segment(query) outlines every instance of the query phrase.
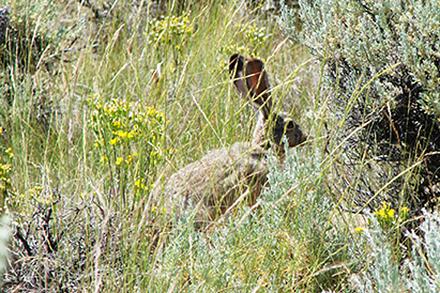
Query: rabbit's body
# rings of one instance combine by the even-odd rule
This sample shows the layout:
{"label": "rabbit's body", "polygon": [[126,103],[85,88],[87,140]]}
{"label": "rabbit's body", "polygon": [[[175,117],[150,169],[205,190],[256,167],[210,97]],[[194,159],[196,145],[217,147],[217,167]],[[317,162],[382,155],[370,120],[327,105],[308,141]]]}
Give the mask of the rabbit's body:
{"label": "rabbit's body", "polygon": [[234,143],[230,148],[215,149],[209,152],[199,160],[189,164],[175,173],[167,179],[166,184],[162,189],[156,188],[154,196],[162,196],[167,211],[177,217],[186,211],[193,212],[196,208],[196,221],[200,227],[205,223],[214,220],[219,214],[223,214],[237,199],[239,194],[249,193],[244,200],[249,204],[253,204],[258,196],[267,178],[266,150],[257,145],[250,143]]}
{"label": "rabbit's body", "polygon": [[178,217],[187,211],[195,213],[197,226],[202,227],[230,208],[239,199],[241,195],[246,194],[245,201],[251,204],[255,202],[267,180],[268,169],[266,157],[267,148],[274,148],[276,154],[283,155],[282,137],[286,136],[289,148],[305,142],[306,137],[296,123],[284,114],[273,113],[271,96],[269,92],[270,88],[267,75],[260,60],[245,58],[235,53],[230,60],[230,71],[234,84],[243,98],[251,100],[257,111],[257,121],[252,142],[236,143],[230,147],[210,151],[205,156],[181,169],[167,179],[164,186],[157,183],[153,192],[153,197],[162,201],[169,214]]}

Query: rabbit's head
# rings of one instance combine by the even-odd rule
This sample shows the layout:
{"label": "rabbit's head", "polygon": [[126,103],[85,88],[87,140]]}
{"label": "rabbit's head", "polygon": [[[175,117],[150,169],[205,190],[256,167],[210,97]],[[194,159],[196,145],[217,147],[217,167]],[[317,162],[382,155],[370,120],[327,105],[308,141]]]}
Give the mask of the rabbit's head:
{"label": "rabbit's head", "polygon": [[241,96],[250,100],[259,113],[255,134],[258,138],[253,138],[257,143],[264,144],[266,138],[276,145],[281,146],[283,142],[283,136],[286,136],[289,147],[293,147],[302,143],[308,138],[302,131],[300,127],[294,120],[283,113],[275,113],[273,110],[273,102],[270,93],[270,87],[267,73],[264,68],[264,64],[261,60],[253,58],[245,58],[239,54],[235,54],[230,57],[229,64],[229,70],[234,83]]}

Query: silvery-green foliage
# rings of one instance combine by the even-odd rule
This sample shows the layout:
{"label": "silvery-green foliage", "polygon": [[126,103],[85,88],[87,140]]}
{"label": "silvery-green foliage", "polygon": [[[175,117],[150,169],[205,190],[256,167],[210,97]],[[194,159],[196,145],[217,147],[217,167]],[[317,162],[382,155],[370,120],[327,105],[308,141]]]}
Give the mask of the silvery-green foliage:
{"label": "silvery-green foliage", "polygon": [[368,260],[365,271],[351,277],[351,282],[354,289],[365,292],[439,292],[440,288],[440,217],[437,212],[431,213],[423,211],[424,221],[419,227],[421,236],[414,233],[408,235],[412,245],[411,254],[400,266],[396,261],[392,254],[392,250],[388,239],[384,232],[381,230],[374,217],[371,217],[373,227],[365,232],[365,241],[367,245],[368,252],[364,259]]}
{"label": "silvery-green foliage", "polygon": [[425,221],[420,226],[422,237],[413,233],[409,236],[413,241],[414,245],[412,249],[412,257],[405,262],[405,266],[408,272],[411,277],[405,280],[406,286],[410,292],[440,292],[440,217],[438,213],[439,212],[431,213],[424,211]]}
{"label": "silvery-green foliage", "polygon": [[[353,174],[360,171],[357,162],[363,160],[368,161],[368,167],[375,161],[375,169],[361,170],[366,176],[357,180],[356,193],[361,195],[355,200],[363,206],[368,201],[374,209],[382,199],[394,202],[410,198],[412,211],[431,203],[432,199],[439,196],[440,177],[437,171],[440,160],[438,153],[440,147],[440,2],[436,0],[419,1],[327,0],[300,0],[299,16],[301,23],[301,30],[295,30],[296,11],[284,5],[280,15],[280,23],[286,34],[310,48],[312,53],[325,63],[324,85],[332,94],[332,104],[330,109],[339,122],[344,122],[339,135],[342,140],[352,133],[345,145],[347,160],[343,163],[353,170]],[[380,188],[400,173],[409,160],[423,157],[426,163],[415,171],[410,181],[396,180],[384,191]],[[379,189],[384,196],[377,200],[371,198]],[[379,174],[379,179],[374,178],[374,174]]]}
{"label": "silvery-green foliage", "polygon": [[4,215],[0,217],[0,285],[1,285],[3,277],[3,273],[4,273],[7,267],[8,247],[9,240],[10,234],[10,229],[9,225],[10,221],[9,217],[6,215]]}
{"label": "silvery-green foliage", "polygon": [[[342,58],[352,66],[363,66],[370,77],[391,65],[399,63],[408,68],[410,75],[428,92],[438,92],[440,74],[438,70],[440,57],[438,53],[440,49],[440,3],[434,0],[424,1],[352,1],[324,0],[318,1],[302,0],[298,2],[301,8],[300,14],[304,24],[304,30],[299,35],[302,42],[313,50],[319,56],[323,58]],[[284,7],[281,16],[282,21],[289,29],[292,11]],[[440,114],[440,108],[432,107],[430,111]]]}
{"label": "silvery-green foliage", "polygon": [[[252,210],[248,207],[243,207],[234,215],[227,218],[225,224],[218,227],[208,235],[194,230],[190,216],[180,221],[169,236],[170,242],[156,260],[154,283],[157,289],[162,289],[183,275],[193,280],[187,289],[215,291],[230,286],[238,290],[249,291],[257,287],[262,278],[267,279],[266,290],[291,290],[299,280],[297,275],[285,273],[303,264],[305,260],[309,261],[308,270],[319,270],[336,261],[343,252],[342,247],[346,240],[336,233],[329,220],[332,209],[332,202],[326,198],[321,182],[320,167],[321,157],[317,154],[308,155],[306,161],[301,150],[297,149],[286,157],[284,167],[280,167],[275,156],[269,156],[269,168],[268,185],[258,200],[259,208]],[[333,282],[328,284],[328,274],[335,272],[329,269],[328,273],[319,274],[308,283],[316,282],[321,289],[337,285]]]}
{"label": "silvery-green foliage", "polygon": [[[332,205],[329,199],[325,197],[322,187],[322,182],[323,176],[320,175],[320,156],[318,153],[312,156],[307,156],[307,162],[304,162],[304,157],[298,149],[298,152],[288,155],[285,160],[283,168],[280,168],[276,158],[272,155],[269,159],[269,163],[270,171],[268,177],[268,185],[270,186],[263,194],[261,198],[263,208],[266,213],[263,220],[268,222],[269,225],[278,218],[288,216],[291,226],[297,234],[296,237],[320,237],[319,233],[313,234],[321,229],[317,227],[323,228],[328,220]],[[306,190],[311,186],[315,186],[312,190],[308,192]],[[293,204],[295,208],[289,208]]]}
{"label": "silvery-green foliage", "polygon": [[[374,76],[395,65],[399,66],[386,77],[374,82],[372,90],[377,92],[383,98],[373,102],[383,103],[383,101],[392,100],[399,94],[404,93],[400,79],[409,79],[423,89],[419,102],[424,105],[423,110],[440,118],[440,102],[439,98],[440,86],[439,80],[440,76],[440,4],[437,0],[419,1],[374,1],[370,0],[360,1],[322,0],[318,1],[300,0],[300,16],[303,26],[302,32],[298,32],[293,26],[295,11],[284,5],[281,12],[280,21],[281,25],[292,38],[299,40],[313,51],[316,56],[344,66],[330,69],[342,75],[351,74],[352,78],[346,86],[348,91],[340,94],[350,95],[364,83],[369,82]],[[347,69],[351,72],[341,72]]]}
{"label": "silvery-green foliage", "polygon": [[398,265],[392,257],[392,251],[391,246],[385,234],[381,229],[377,221],[374,217],[371,217],[372,225],[372,229],[365,230],[364,239],[364,246],[369,250],[367,255],[362,255],[363,260],[367,261],[366,265],[366,270],[356,275],[352,276],[350,280],[354,288],[362,292],[400,292],[401,278]]}

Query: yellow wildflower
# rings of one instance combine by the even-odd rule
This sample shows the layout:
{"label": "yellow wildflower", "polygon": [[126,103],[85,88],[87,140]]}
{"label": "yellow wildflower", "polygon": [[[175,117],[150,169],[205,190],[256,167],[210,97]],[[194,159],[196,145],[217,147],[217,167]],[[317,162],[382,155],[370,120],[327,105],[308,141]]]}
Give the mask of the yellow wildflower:
{"label": "yellow wildflower", "polygon": [[382,206],[378,211],[377,209],[374,213],[379,220],[386,222],[391,222],[394,220],[395,214],[395,210],[391,208],[389,203],[384,202],[383,201]]}
{"label": "yellow wildflower", "polygon": [[126,162],[129,166],[131,164],[133,160],[133,156],[132,155],[128,155],[126,161]]}
{"label": "yellow wildflower", "polygon": [[408,207],[404,206],[405,207],[400,208],[399,213],[399,217],[404,220],[408,218],[409,214],[409,210],[410,211]]}
{"label": "yellow wildflower", "polygon": [[127,138],[128,136],[128,132],[120,130],[119,130],[115,132],[114,133],[114,134],[123,139]]}
{"label": "yellow wildflower", "polygon": [[107,115],[111,115],[115,113],[116,113],[117,109],[116,107],[112,105],[110,106],[106,105],[105,107],[104,105],[104,111]]}
{"label": "yellow wildflower", "polygon": [[387,215],[388,217],[392,219],[393,217],[394,219],[395,214],[395,210],[393,209],[389,209]]}
{"label": "yellow wildflower", "polygon": [[104,141],[101,137],[101,139],[96,139],[93,145],[94,145],[95,148],[98,148],[104,144]]}
{"label": "yellow wildflower", "polygon": [[117,137],[110,140],[110,145],[116,145],[119,141],[119,140]]}
{"label": "yellow wildflower", "polygon": [[146,189],[146,185],[143,183],[141,179],[137,179],[139,180],[136,180],[134,184],[136,188],[141,189]]}
{"label": "yellow wildflower", "polygon": [[147,107],[146,110],[148,116],[154,116],[159,112],[155,109],[157,108],[151,107]]}
{"label": "yellow wildflower", "polygon": [[130,139],[134,138],[136,135],[137,134],[135,130],[131,130],[131,131],[127,133],[127,138]]}
{"label": "yellow wildflower", "polygon": [[4,171],[4,172],[8,172],[10,171],[12,166],[10,165],[12,164],[0,164],[0,169]]}
{"label": "yellow wildflower", "polygon": [[363,233],[365,229],[362,227],[357,227],[353,229],[355,230],[354,231],[359,234]]}
{"label": "yellow wildflower", "polygon": [[114,121],[113,121],[112,125],[117,128],[120,128],[122,125],[122,123],[118,120]]}
{"label": "yellow wildflower", "polygon": [[28,190],[28,193],[31,194],[37,195],[41,193],[44,189],[43,186],[37,185],[33,187]]}
{"label": "yellow wildflower", "polygon": [[124,161],[125,160],[121,157],[117,157],[116,162],[115,162],[117,166],[121,165]]}
{"label": "yellow wildflower", "polygon": [[6,149],[6,154],[10,157],[8,158],[13,158],[14,156],[14,152],[13,154],[12,147],[11,149],[10,147]]}

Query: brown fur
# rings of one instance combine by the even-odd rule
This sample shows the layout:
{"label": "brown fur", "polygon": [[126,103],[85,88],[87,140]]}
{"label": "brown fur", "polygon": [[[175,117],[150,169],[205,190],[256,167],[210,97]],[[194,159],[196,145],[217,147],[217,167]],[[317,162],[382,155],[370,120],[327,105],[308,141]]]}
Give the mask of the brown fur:
{"label": "brown fur", "polygon": [[[192,212],[195,208],[197,226],[204,226],[215,219],[218,215],[222,214],[234,203],[237,198],[237,194],[241,194],[248,189],[252,189],[256,185],[264,185],[267,175],[266,150],[250,143],[235,143],[229,148],[216,149],[209,152],[202,158],[184,167],[170,177],[163,188],[156,188],[154,197],[164,195],[165,205],[168,212],[179,217],[185,211]],[[245,200],[250,204],[254,203],[258,195],[253,194]]]}

